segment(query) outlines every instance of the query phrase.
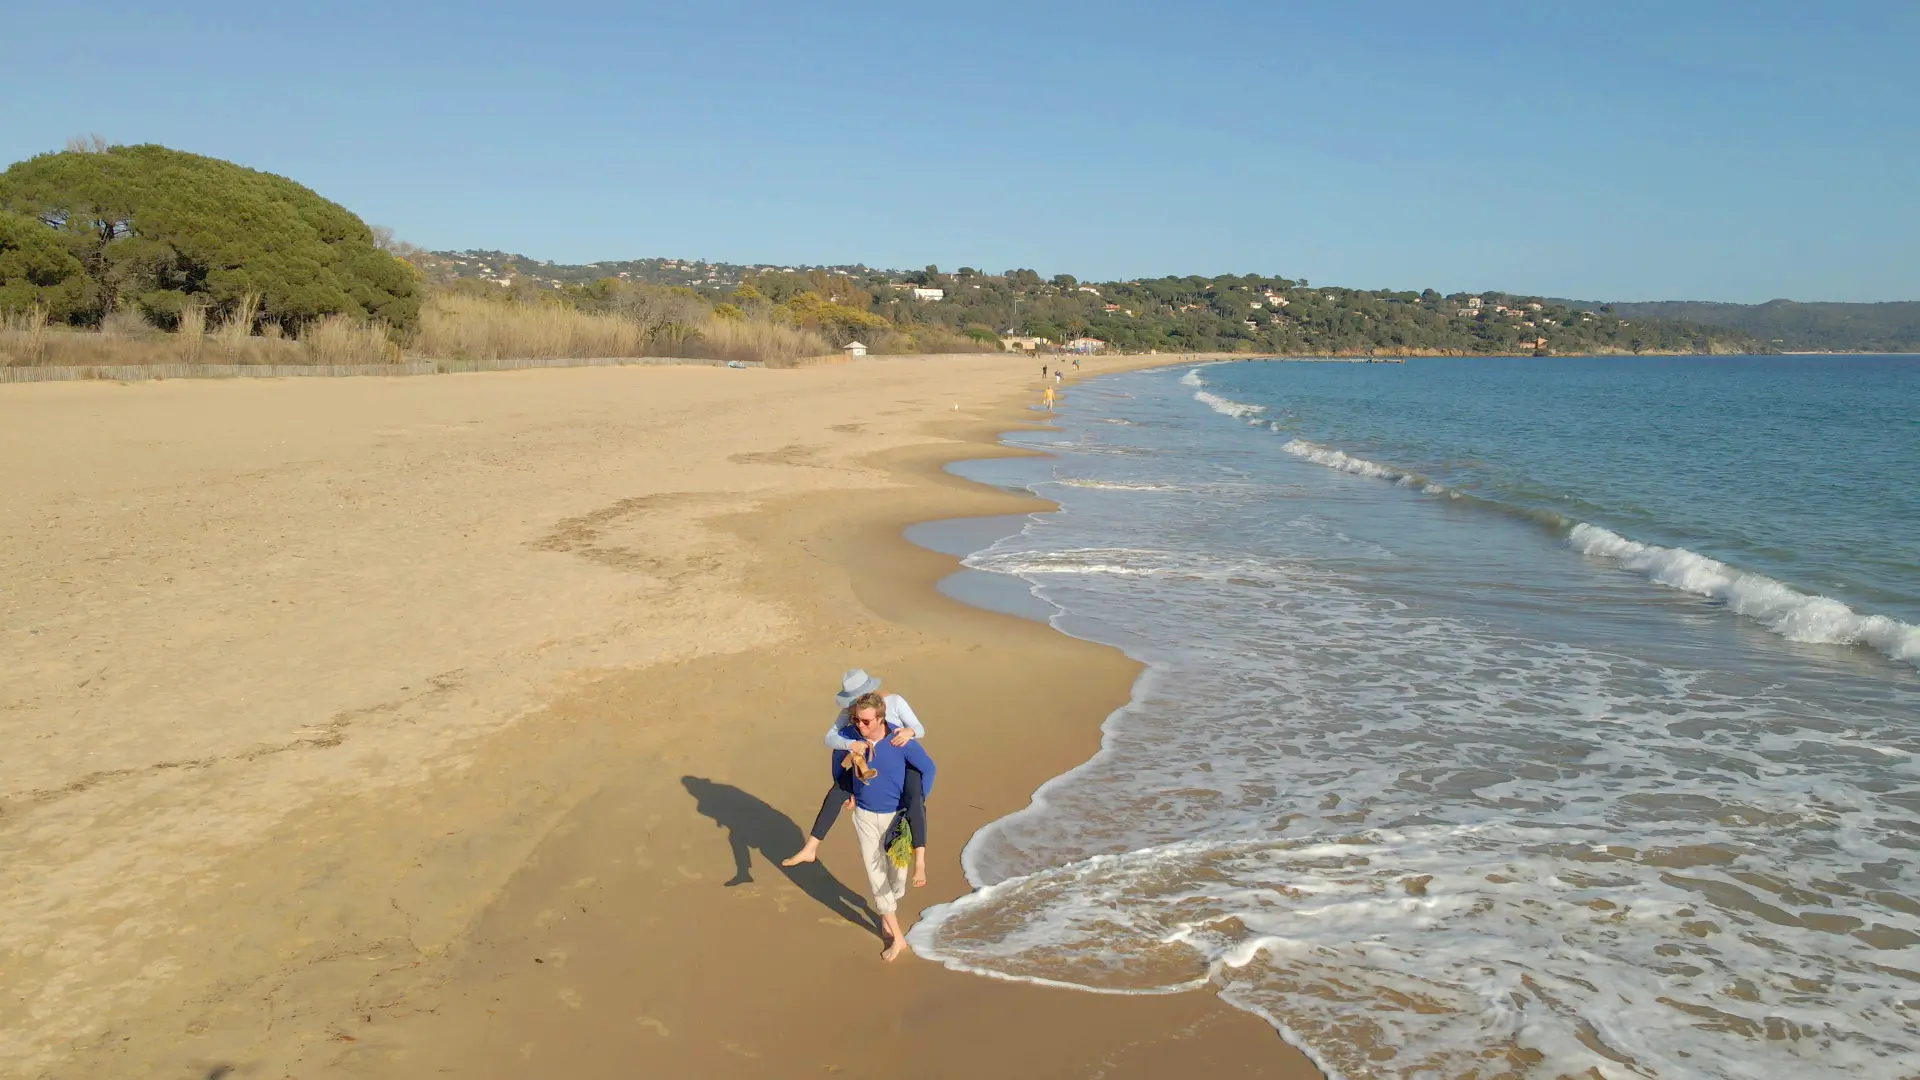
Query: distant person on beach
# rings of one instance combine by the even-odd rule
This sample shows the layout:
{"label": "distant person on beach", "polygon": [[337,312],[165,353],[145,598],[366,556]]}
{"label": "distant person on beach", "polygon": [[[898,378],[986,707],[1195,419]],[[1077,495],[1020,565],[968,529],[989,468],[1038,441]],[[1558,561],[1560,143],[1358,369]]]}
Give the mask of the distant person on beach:
{"label": "distant person on beach", "polygon": [[1046,378],[1049,373],[1049,365],[1043,364],[1042,367],[1042,373],[1043,379]]}
{"label": "distant person on beach", "polygon": [[[872,907],[879,914],[887,943],[881,956],[890,962],[908,947],[897,914],[897,905],[908,889],[904,855],[897,860],[893,850],[904,814],[903,803],[907,775],[915,771],[923,778],[924,792],[931,793],[936,773],[934,762],[916,739],[899,740],[888,728],[886,699],[871,691],[855,699],[848,709],[849,723],[838,733],[855,748],[835,751],[831,760],[837,788],[844,784],[850,792],[860,857],[870,885]],[[915,864],[924,866],[924,850],[917,835],[912,838]]]}
{"label": "distant person on beach", "polygon": [[[925,737],[925,729],[906,700],[898,694],[876,695],[882,682],[859,668],[846,672],[835,702],[842,706],[824,740],[828,748],[836,754],[834,784],[825,795],[803,848],[781,864],[789,867],[817,860],[818,849],[845,806],[856,801],[852,773],[839,767],[840,754],[853,752],[870,763],[877,746],[860,736],[849,732],[853,704],[867,696],[879,697],[879,714],[885,728],[885,741],[898,748]],[[901,802],[906,822],[912,834],[914,888],[926,885],[925,847],[928,836],[925,809],[925,794],[930,786],[928,779],[909,759],[901,791]]]}
{"label": "distant person on beach", "polygon": [[1055,407],[1056,392],[1054,387],[1050,385],[1045,388],[1044,397],[1045,407],[1048,412],[1053,412]]}

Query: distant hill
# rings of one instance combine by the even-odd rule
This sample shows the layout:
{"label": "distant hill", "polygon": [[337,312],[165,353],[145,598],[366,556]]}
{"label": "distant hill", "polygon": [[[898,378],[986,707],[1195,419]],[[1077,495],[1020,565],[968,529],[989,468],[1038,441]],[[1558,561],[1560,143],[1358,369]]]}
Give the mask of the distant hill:
{"label": "distant hill", "polygon": [[[1855,303],[1805,302],[1778,299],[1757,305],[1686,301],[1666,301],[1610,304],[1611,312],[1630,319],[1665,319],[1722,327],[1748,334],[1780,351],[1887,352],[1920,352],[1920,302]],[[1597,308],[1592,302],[1579,302],[1577,306]]]}
{"label": "distant hill", "polygon": [[696,259],[649,258],[598,262],[589,264],[558,264],[496,250],[414,251],[408,255],[434,282],[444,284],[463,279],[490,281],[503,286],[519,281],[546,288],[583,284],[610,278],[637,283],[720,291],[737,287],[750,274],[776,272],[835,271],[864,278],[879,271],[857,264],[830,266],[714,263]]}
{"label": "distant hill", "polygon": [[[1749,333],[1700,321],[1620,314],[1508,293],[1453,294],[1311,286],[1306,281],[1259,275],[1219,275],[1083,283],[1065,273],[1046,280],[1029,268],[990,274],[966,266],[947,274],[932,266],[909,272],[854,265],[828,266],[710,263],[702,260],[653,258],[560,265],[494,250],[416,251],[407,254],[432,283],[473,288],[487,283],[516,298],[545,293],[587,307],[635,287],[678,287],[745,314],[763,303],[787,307],[801,323],[822,322],[822,332],[837,345],[857,337],[871,346],[888,328],[954,342],[997,343],[1001,337],[1044,340],[1054,346],[1088,338],[1127,351],[1390,355],[1745,353],[1774,351]],[[830,319],[809,305],[822,301],[832,308]]]}

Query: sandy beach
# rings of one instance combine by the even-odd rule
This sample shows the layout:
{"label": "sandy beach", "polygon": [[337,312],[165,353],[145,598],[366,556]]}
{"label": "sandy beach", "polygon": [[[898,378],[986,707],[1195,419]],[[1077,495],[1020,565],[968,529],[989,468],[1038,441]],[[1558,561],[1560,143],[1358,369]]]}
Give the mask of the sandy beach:
{"label": "sandy beach", "polygon": [[956,562],[900,538],[911,522],[1046,508],[945,474],[945,462],[998,453],[996,433],[1040,419],[1037,363],[998,356],[881,359],[804,369],[610,368],[428,377],[0,386],[0,448],[12,463],[0,499],[0,608],[7,674],[0,692],[0,972],[0,1076],[850,1076],[965,1076],[1318,1075],[1263,1022],[1202,994],[1114,998],[974,978],[913,958],[881,965],[848,826],[835,831],[819,868],[783,872],[826,780],[823,732],[839,672],[862,665],[914,702],[940,765],[929,887],[910,895],[903,916],[966,891],[957,858],[966,837],[1097,748],[1101,718],[1126,700],[1137,668],[1117,652],[945,598],[933,586]]}

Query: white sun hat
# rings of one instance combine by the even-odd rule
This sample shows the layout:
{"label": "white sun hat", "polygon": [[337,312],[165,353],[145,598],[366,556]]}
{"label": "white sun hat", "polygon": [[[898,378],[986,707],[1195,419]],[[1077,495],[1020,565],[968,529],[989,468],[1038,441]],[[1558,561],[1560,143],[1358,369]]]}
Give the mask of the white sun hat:
{"label": "white sun hat", "polygon": [[836,696],[837,703],[843,707],[850,706],[859,696],[877,690],[882,683],[878,678],[872,677],[862,669],[851,669],[843,675],[842,690]]}

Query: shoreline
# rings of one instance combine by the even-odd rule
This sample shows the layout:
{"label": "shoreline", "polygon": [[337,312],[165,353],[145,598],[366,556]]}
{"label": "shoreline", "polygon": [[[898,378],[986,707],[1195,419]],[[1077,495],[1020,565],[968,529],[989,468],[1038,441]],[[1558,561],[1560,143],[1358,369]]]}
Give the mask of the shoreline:
{"label": "shoreline", "polygon": [[[967,891],[957,860],[966,837],[1096,750],[1105,716],[1128,700],[1137,667],[1118,653],[1021,618],[978,610],[936,589],[958,562],[906,540],[909,524],[1050,507],[953,476],[949,461],[1018,454],[999,434],[1038,421],[1036,373],[1001,356],[778,371],[587,369],[431,379],[58,384],[0,394],[17,442],[57,465],[23,483],[9,528],[43,528],[12,555],[23,619],[55,619],[87,572],[85,627],[140,635],[152,582],[121,587],[99,556],[170,575],[161,598],[172,621],[219,640],[221,612],[244,594],[297,606],[243,605],[249,635],[205,657],[124,641],[104,699],[77,671],[79,641],[20,638],[26,725],[45,707],[71,710],[67,733],[3,788],[15,941],[0,941],[17,1001],[0,1059],[42,1077],[241,1069],[273,1075],[629,1075],[637,1066],[685,1075],[880,1074],[903,1059],[932,1064],[931,1076],[1017,1068],[1019,1075],[1157,1076],[1199,1064],[1224,1076],[1319,1076],[1262,1020],[1202,994],[1123,999],[977,979],[916,958],[882,966],[847,894],[863,892],[844,825],[823,849],[828,875],[786,875],[771,861],[795,846],[825,781],[815,757],[834,677],[866,665],[915,702],[945,773],[934,809],[931,885],[909,897],[902,915]],[[206,746],[192,759],[160,742],[83,741],[95,715],[135,736],[178,709],[196,722],[153,729]],[[176,567],[157,548],[101,552],[96,538],[127,534],[127,515],[193,556]],[[850,1006],[883,1001],[882,1030],[861,1041],[840,1036]],[[36,950],[33,936],[112,943],[83,959]],[[1188,362],[1175,356],[1092,361],[1079,375]],[[59,870],[105,859],[128,868],[96,881]],[[316,538],[252,549],[278,533]],[[318,736],[311,717],[339,709]]]}
{"label": "shoreline", "polygon": [[[539,1060],[553,1071],[585,1076],[616,1074],[624,1061],[690,1076],[781,1076],[823,1069],[835,1075],[892,1076],[891,1063],[913,1060],[928,1075],[961,1077],[1007,1067],[1009,1052],[1023,1062],[1013,1075],[1077,1075],[1098,1060],[1108,1077],[1157,1077],[1198,1065],[1219,1076],[1321,1077],[1321,1073],[1262,1018],[1227,1006],[1212,993],[1126,998],[982,978],[914,956],[890,966],[879,963],[877,937],[863,944],[841,912],[791,921],[833,928],[804,942],[755,933],[748,953],[788,952],[780,966],[757,963],[714,986],[732,1001],[731,1026],[776,1039],[784,1055],[775,1061],[755,1042],[721,1038],[718,1053],[697,1043],[711,1036],[700,1021],[655,1003],[619,1045],[584,1048],[574,1039],[606,1035],[578,1016],[579,1001],[632,990],[609,946],[698,982],[711,958],[663,957],[647,943],[592,929],[561,934],[561,962],[577,966],[581,953],[596,953],[595,971],[576,976],[579,999],[547,998],[538,980],[502,972],[493,956],[534,951],[548,935],[524,927],[555,907],[603,858],[622,819],[645,813],[635,807],[681,799],[667,771],[601,791],[556,831],[572,834],[562,848],[535,855],[540,869],[511,888],[474,938],[456,989],[432,1009],[441,1030],[424,1034],[395,1065],[454,1064],[455,1075],[512,1077]],[[822,527],[812,552],[845,574],[851,600],[879,620],[857,655],[887,658],[865,664],[915,703],[944,772],[940,796],[931,804],[940,852],[930,854],[931,884],[902,901],[903,922],[911,929],[920,909],[971,891],[959,870],[960,847],[978,828],[1024,806],[1038,787],[1097,752],[1106,716],[1129,701],[1141,666],[1114,649],[1074,639],[1043,623],[967,603],[937,588],[960,561],[906,539],[914,525],[1051,511],[1054,502],[965,480],[946,469],[960,460],[1047,456],[1005,444],[1005,432],[1046,426],[1025,404],[1030,388],[1007,395],[970,420],[938,422],[940,441],[871,455],[865,461],[919,496]],[[842,826],[822,849],[827,881],[809,883],[773,864],[784,851],[768,834],[798,842],[822,778],[761,786],[807,759],[822,710],[798,747],[759,739],[740,746],[725,779],[679,778],[717,827],[749,834],[751,887],[797,885],[810,896],[864,888]],[[1023,743],[1024,760],[1013,766],[991,744],[1005,723],[974,715],[956,725],[953,704],[974,700],[981,677],[1016,687],[1024,706],[1076,722]],[[852,1042],[834,1033],[839,1006],[800,1008],[810,986],[863,987],[898,1005],[879,1034]],[[703,922],[686,882],[674,882],[644,905],[670,910],[668,921]],[[724,524],[764,550],[780,538],[758,527],[794,512],[785,508]],[[509,1030],[487,1029],[478,1045],[470,1042],[481,1009]],[[787,967],[796,953],[819,974],[796,978]],[[678,866],[696,890],[714,875]],[[789,700],[805,696],[783,680],[770,690]],[[778,669],[818,667],[796,657]],[[777,915],[796,914],[776,898]]]}

